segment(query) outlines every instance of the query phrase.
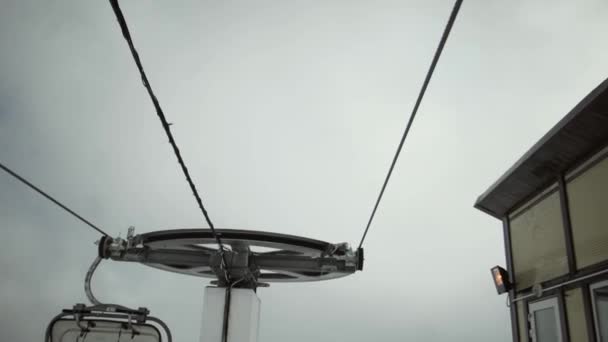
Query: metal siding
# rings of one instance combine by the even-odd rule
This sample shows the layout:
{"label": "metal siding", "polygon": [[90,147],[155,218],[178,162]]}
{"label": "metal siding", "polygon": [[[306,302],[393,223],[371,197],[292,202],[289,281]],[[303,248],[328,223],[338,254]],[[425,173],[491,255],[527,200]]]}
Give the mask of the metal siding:
{"label": "metal siding", "polygon": [[586,283],[581,289],[582,293],[585,316],[587,334],[589,342],[596,342],[597,340],[595,331],[595,327],[593,310],[591,300],[591,295],[589,287]]}
{"label": "metal siding", "polygon": [[568,260],[569,273],[572,275],[576,272],[576,262],[573,243],[571,222],[569,206],[565,179],[562,174],[559,178],[559,191],[560,195],[561,209],[564,231],[564,235],[565,239],[566,249]]}
{"label": "metal siding", "polygon": [[588,341],[587,324],[585,317],[585,313],[582,292],[580,288],[576,288],[565,292],[565,304],[568,321],[568,325],[570,337],[570,340],[574,342],[584,341]]}
{"label": "metal siding", "polygon": [[510,227],[509,229],[510,221],[506,216],[503,220],[503,233],[505,253],[505,258],[508,274],[509,272],[509,280],[512,284],[516,282],[514,269],[513,268],[513,263],[512,250],[510,232]]}
{"label": "metal siding", "polygon": [[[519,318],[517,306],[517,303],[510,302],[509,309],[510,313],[511,325],[512,341],[515,342],[523,342],[520,340],[519,331]],[[508,294],[509,298],[509,301],[512,301],[515,296],[515,292],[514,290],[510,290]]]}
{"label": "metal siding", "polygon": [[573,237],[573,241],[578,269],[608,260],[608,159],[605,159],[593,167],[569,182],[567,186]]}
{"label": "metal siding", "polygon": [[[507,270],[509,274],[509,281],[513,283],[515,282],[511,250],[511,241],[509,229],[509,218],[504,216],[503,221],[503,231],[505,250],[505,256],[506,260]],[[518,318],[516,305],[510,305],[510,313],[512,333],[512,338],[513,342],[521,342],[519,335],[519,331]],[[515,292],[512,288],[507,295],[509,296],[509,300],[515,299]]]}
{"label": "metal siding", "polygon": [[520,301],[516,303],[517,305],[517,313],[519,329],[519,342],[529,342],[528,328],[527,315],[526,309],[527,303]]}
{"label": "metal siding", "polygon": [[568,273],[568,260],[565,245],[559,193],[556,192],[536,204],[523,213],[511,220],[510,224],[513,265],[516,282],[516,289],[521,290],[541,282],[555,278]]}
{"label": "metal siding", "polygon": [[576,340],[571,339],[571,335],[569,327],[569,317],[566,311],[565,295],[563,289],[558,289],[558,298],[559,314],[561,326],[562,340],[563,342],[567,342],[576,341]]}

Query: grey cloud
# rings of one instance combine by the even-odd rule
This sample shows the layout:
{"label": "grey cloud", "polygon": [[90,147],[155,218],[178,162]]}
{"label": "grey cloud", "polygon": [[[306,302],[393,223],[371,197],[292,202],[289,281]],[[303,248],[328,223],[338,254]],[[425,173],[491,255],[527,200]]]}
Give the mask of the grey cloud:
{"label": "grey cloud", "polygon": [[[444,2],[260,2],[124,2],[123,6],[147,70],[214,221],[221,227],[268,230],[340,242],[357,243],[452,4]],[[262,290],[261,341],[353,340],[510,341],[510,328],[504,298],[496,295],[487,269],[504,262],[500,223],[471,208],[475,198],[608,73],[608,50],[598,44],[607,28],[608,7],[602,1],[548,3],[538,7],[522,2],[506,7],[497,3],[466,1],[366,243],[366,270],[346,279],[312,284],[275,285]],[[0,159],[115,235],[134,224],[139,232],[204,225],[138,77],[108,3],[100,2],[46,2],[6,0],[0,12]],[[46,322],[62,308],[84,300],[83,277],[95,254],[95,234],[7,176],[0,174],[0,228],[4,242],[0,252],[0,330],[3,338],[17,342],[41,339]],[[198,340],[204,281],[138,266],[103,262],[93,283],[98,298],[134,306],[146,306],[171,325],[177,341]]]}

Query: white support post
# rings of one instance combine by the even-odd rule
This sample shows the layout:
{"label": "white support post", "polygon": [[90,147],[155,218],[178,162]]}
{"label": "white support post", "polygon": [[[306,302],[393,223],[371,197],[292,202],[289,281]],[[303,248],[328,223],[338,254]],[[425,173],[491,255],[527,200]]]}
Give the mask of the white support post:
{"label": "white support post", "polygon": [[[228,318],[228,327],[227,342],[257,342],[258,337],[260,301],[254,290],[236,288],[231,290],[230,297],[230,308]],[[202,321],[201,336],[200,342],[222,342],[222,334],[226,293],[226,288],[216,287],[205,287]]]}

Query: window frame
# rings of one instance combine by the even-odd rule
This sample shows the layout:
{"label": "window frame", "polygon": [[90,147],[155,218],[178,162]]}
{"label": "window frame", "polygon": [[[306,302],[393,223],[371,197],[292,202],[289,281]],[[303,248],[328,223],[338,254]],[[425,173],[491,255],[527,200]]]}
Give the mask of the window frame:
{"label": "window frame", "polygon": [[553,308],[555,316],[558,340],[557,342],[565,342],[562,330],[562,325],[563,323],[561,317],[562,317],[560,305],[559,300],[557,296],[551,296],[537,301],[528,303],[528,320],[530,324],[529,337],[532,342],[537,342],[536,330],[536,322],[534,313],[544,309]]}
{"label": "window frame", "polygon": [[597,342],[602,341],[602,337],[600,332],[600,328],[598,318],[596,300],[595,289],[604,287],[608,287],[608,280],[603,280],[590,284],[589,287],[590,297],[592,313],[593,317],[594,333]]}

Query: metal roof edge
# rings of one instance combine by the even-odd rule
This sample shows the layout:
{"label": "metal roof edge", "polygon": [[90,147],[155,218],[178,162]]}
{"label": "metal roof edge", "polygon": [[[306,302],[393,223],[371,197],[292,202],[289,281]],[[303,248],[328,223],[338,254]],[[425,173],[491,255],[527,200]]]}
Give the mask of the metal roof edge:
{"label": "metal roof edge", "polygon": [[535,153],[543,147],[546,142],[555,136],[559,132],[598,97],[602,93],[608,89],[608,77],[597,86],[577,104],[556,124],[544,135],[521,157],[496,181],[483,193],[478,198],[474,205],[474,207],[492,216],[499,218],[502,216],[498,213],[493,212],[483,207],[483,202],[508,178],[526,161]]}

